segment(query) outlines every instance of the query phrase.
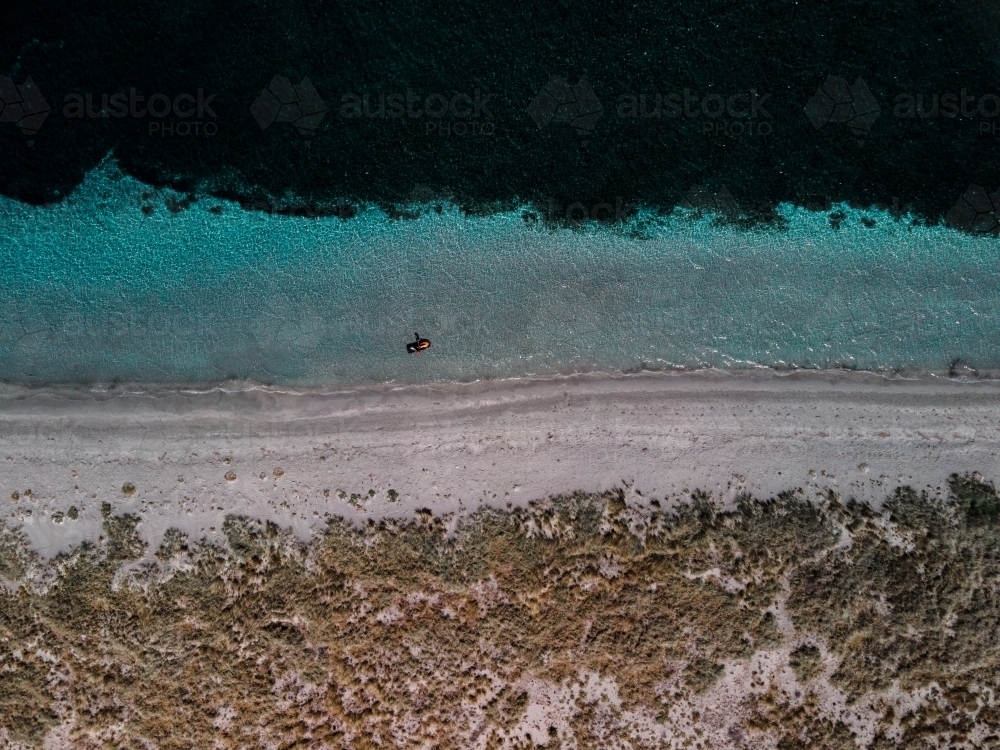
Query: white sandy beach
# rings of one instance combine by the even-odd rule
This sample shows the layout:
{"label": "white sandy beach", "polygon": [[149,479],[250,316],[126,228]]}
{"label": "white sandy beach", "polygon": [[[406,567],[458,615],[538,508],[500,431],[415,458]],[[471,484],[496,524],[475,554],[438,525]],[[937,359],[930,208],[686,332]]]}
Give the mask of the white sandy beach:
{"label": "white sandy beach", "polygon": [[[6,391],[0,399],[3,517],[10,526],[22,526],[35,550],[48,557],[101,534],[101,504],[110,502],[115,512],[140,515],[139,529],[154,551],[167,527],[177,527],[194,538],[221,539],[221,523],[227,514],[244,514],[290,526],[305,539],[331,515],[362,521],[390,516],[410,516],[423,507],[440,514],[471,512],[484,503],[503,508],[578,490],[594,492],[624,487],[628,503],[678,502],[701,488],[725,504],[744,491],[761,497],[800,487],[807,495],[829,491],[878,503],[900,483],[941,494],[951,472],[978,472],[995,479],[1000,451],[1000,383],[891,378],[856,373],[725,375],[707,372],[676,375],[583,376],[550,380],[376,388],[321,394],[261,389],[157,394],[122,388],[105,392]],[[136,486],[133,495],[122,493],[126,482]]]}

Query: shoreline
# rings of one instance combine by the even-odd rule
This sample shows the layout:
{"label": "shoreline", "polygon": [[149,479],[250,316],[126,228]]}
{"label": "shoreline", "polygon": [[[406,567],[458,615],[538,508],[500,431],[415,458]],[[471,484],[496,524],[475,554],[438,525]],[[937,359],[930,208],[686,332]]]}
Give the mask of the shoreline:
{"label": "shoreline", "polygon": [[992,480],[1000,451],[1000,381],[935,378],[910,379],[841,371],[740,374],[699,371],[676,374],[590,375],[453,384],[400,385],[305,393],[256,387],[244,390],[85,393],[75,390],[6,388],[0,395],[0,433],[4,446],[0,521],[24,530],[32,548],[46,558],[100,536],[102,505],[141,517],[138,531],[154,551],[167,528],[178,528],[194,539],[218,540],[227,514],[270,520],[308,540],[333,516],[359,523],[385,518],[408,518],[424,507],[439,515],[472,513],[481,506],[512,507],[563,494],[623,489],[627,503],[643,506],[654,500],[667,507],[688,501],[697,489],[708,493],[724,508],[744,492],[762,498],[793,489],[811,498],[831,492],[877,505],[902,484],[943,497],[949,474],[979,472]]}
{"label": "shoreline", "polygon": [[697,383],[729,379],[745,383],[781,382],[786,379],[803,383],[820,381],[827,385],[843,383],[919,383],[968,385],[1000,383],[1000,369],[974,369],[961,365],[962,370],[894,369],[819,368],[792,366],[782,368],[763,365],[735,368],[704,367],[692,368],[679,366],[667,369],[633,369],[618,371],[596,370],[561,373],[551,373],[457,381],[453,380],[432,380],[420,382],[386,381],[359,383],[279,383],[244,380],[227,380],[196,382],[106,382],[83,383],[57,382],[37,384],[23,382],[0,382],[0,409],[5,403],[44,396],[66,399],[108,400],[123,397],[203,396],[218,393],[224,394],[261,393],[283,396],[323,397],[430,389],[479,390],[495,390],[506,387],[645,379],[664,379]]}

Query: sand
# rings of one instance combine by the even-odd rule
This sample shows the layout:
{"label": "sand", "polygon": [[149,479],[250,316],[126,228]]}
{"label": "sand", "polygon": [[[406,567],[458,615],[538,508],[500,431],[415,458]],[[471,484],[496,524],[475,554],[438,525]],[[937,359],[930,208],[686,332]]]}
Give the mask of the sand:
{"label": "sand", "polygon": [[927,376],[913,379],[854,373],[726,374],[706,372],[677,374],[595,375],[551,379],[357,389],[322,393],[260,388],[220,388],[166,393],[130,388],[78,391],[7,389],[0,398],[2,520],[24,530],[34,550],[47,558],[101,534],[101,505],[140,516],[139,532],[155,551],[167,528],[176,527],[194,539],[221,540],[222,519],[231,513],[271,520],[308,539],[333,515],[360,522],[388,517],[410,517],[421,508],[456,517],[486,504],[504,508],[578,490],[592,493],[622,487],[628,504],[677,504],[702,489],[725,507],[743,492],[762,498],[799,487],[810,497],[832,492],[877,504],[899,484],[944,495],[949,474],[979,471],[993,477],[1000,448],[1000,383]]}
{"label": "sand", "polygon": [[[989,481],[997,477],[998,382],[825,373],[702,374],[643,374],[300,393],[247,387],[166,393],[134,389],[25,391],[11,388],[0,394],[1,489],[0,548],[0,672],[0,747],[68,748],[170,744],[197,747],[357,746],[544,747],[733,747],[935,745],[986,747],[998,735],[997,562],[998,495]],[[929,495],[901,492],[881,514],[848,498],[879,505],[902,484]],[[668,512],[702,491],[716,503]],[[466,517],[485,505],[513,509],[541,500],[534,508]],[[775,503],[735,503],[744,492],[763,499],[790,492]],[[416,522],[370,524],[391,516]]]}

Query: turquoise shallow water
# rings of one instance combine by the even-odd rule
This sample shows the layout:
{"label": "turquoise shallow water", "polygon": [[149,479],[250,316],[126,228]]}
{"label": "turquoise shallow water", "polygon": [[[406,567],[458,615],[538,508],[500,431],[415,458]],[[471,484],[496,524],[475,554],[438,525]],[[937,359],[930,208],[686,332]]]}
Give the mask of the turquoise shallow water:
{"label": "turquoise shallow water", "polygon": [[[523,222],[521,211],[470,219],[451,209],[412,220],[391,220],[374,208],[350,220],[298,218],[243,211],[235,204],[205,197],[176,215],[163,207],[168,191],[154,193],[150,217],[141,212],[147,187],[107,164],[95,172],[62,204],[39,208],[0,198],[0,380],[21,383],[205,383],[234,378],[278,384],[312,385],[469,380],[576,372],[687,367],[856,367],[862,369],[946,370],[956,357],[979,370],[1000,368],[1000,242],[939,227],[919,227],[878,212],[851,211],[838,231],[831,228],[826,214],[781,206],[787,228],[749,230],[717,225],[708,217],[641,218],[629,226],[555,230]],[[418,356],[405,355],[404,346],[415,331],[434,340],[434,348]],[[877,220],[874,229],[861,224],[862,215]]]}

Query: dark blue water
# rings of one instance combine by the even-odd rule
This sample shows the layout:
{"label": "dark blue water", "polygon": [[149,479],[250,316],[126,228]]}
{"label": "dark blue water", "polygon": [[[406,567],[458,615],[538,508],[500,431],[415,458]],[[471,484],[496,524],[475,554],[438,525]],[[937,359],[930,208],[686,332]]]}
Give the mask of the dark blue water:
{"label": "dark blue water", "polygon": [[[127,172],[152,184],[269,203],[378,205],[391,212],[423,185],[480,214],[529,204],[589,207],[616,202],[670,211],[699,183],[725,184],[751,219],[768,222],[781,202],[825,207],[835,203],[906,208],[933,222],[943,218],[971,183],[997,190],[1000,167],[1000,9],[986,0],[848,0],[824,3],[777,0],[638,3],[628,0],[523,3],[266,0],[155,2],[39,0],[3,8],[0,72],[19,86],[30,76],[52,110],[35,135],[23,134],[15,122],[0,121],[0,193],[36,202],[60,200],[111,152]],[[286,112],[271,109],[264,91],[273,89],[290,103]]]}

